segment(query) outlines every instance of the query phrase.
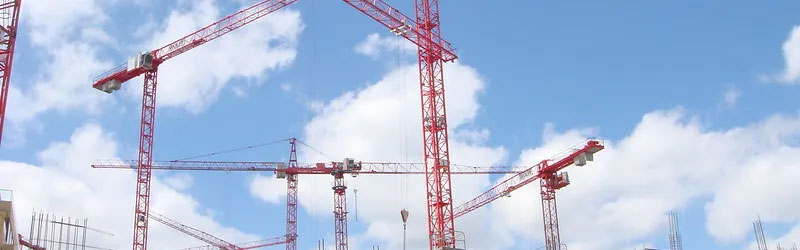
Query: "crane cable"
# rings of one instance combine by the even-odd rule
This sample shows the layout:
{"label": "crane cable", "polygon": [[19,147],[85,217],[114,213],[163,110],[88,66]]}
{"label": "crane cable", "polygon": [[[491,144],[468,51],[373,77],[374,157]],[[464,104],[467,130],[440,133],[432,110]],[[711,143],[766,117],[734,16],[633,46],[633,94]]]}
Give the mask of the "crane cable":
{"label": "crane cable", "polygon": [[182,161],[217,155],[239,151],[257,148],[282,142],[290,141],[292,139],[290,138],[286,138],[288,139],[283,139],[269,142],[252,145],[241,147],[230,149],[220,151],[204,154],[189,157],[173,160],[170,161]]}
{"label": "crane cable", "polygon": [[[309,76],[311,84],[311,94],[308,103],[315,103],[317,96],[317,89],[315,76],[317,56],[317,35],[318,29],[316,29],[317,25],[308,25],[312,28],[309,32],[311,36],[311,60],[309,69],[310,73]],[[313,239],[317,239],[317,219],[316,221],[317,213],[317,199],[311,199],[311,235]],[[319,20],[317,12],[317,0],[311,0],[309,4],[310,8],[309,23],[314,24]],[[310,181],[312,190],[318,190],[317,184],[315,176],[311,176]],[[307,144],[300,140],[295,141],[315,151],[315,149]],[[312,112],[306,112],[309,116],[309,120],[313,119],[315,114]],[[313,104],[308,107],[313,109]],[[326,246],[322,246],[323,250]]]}
{"label": "crane cable", "polygon": [[310,149],[320,155],[326,158],[331,161],[334,161],[334,158],[333,158],[319,150],[312,146],[298,139],[296,141],[303,146],[304,146]]}
{"label": "crane cable", "polygon": [[[397,36],[395,40],[397,44],[395,47],[397,50],[396,57],[396,63],[399,70],[401,71],[400,86],[402,94],[401,98],[402,112],[402,118],[400,119],[401,127],[404,131],[403,143],[404,149],[404,161],[408,163],[408,130],[407,107],[407,95],[406,76],[407,72],[406,68],[401,61],[405,58],[405,49],[406,43]],[[403,209],[407,209],[408,199],[408,176],[404,174],[401,178],[400,188],[401,196],[401,205]]]}

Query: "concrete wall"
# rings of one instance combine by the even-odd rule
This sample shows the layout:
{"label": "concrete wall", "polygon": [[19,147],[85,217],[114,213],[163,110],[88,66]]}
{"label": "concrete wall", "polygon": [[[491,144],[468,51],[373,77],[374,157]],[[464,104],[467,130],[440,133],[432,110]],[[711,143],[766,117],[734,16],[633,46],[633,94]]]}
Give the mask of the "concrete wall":
{"label": "concrete wall", "polygon": [[0,228],[0,250],[15,250],[20,249],[18,245],[17,234],[13,212],[12,196],[10,190],[0,190],[0,226],[3,228]]}

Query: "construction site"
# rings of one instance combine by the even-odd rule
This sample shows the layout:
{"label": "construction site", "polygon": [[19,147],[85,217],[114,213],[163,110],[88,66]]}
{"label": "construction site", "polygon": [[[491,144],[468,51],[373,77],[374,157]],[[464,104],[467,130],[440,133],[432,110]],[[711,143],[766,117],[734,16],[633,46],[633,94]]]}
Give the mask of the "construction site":
{"label": "construction site", "polygon": [[[267,39],[263,46],[274,46],[267,54],[250,51],[242,38],[281,32],[291,16],[307,18],[308,24],[296,24],[298,32],[311,33],[313,55],[299,55],[302,60],[321,61],[315,54],[351,32],[369,34],[360,25],[339,32],[314,27],[315,22],[341,25],[319,13],[328,11],[328,4],[304,0],[177,1],[177,10],[202,10],[213,3],[229,7],[212,10],[214,21],[205,16],[180,16],[174,12],[164,22],[203,21],[199,29],[153,40],[147,47],[82,29],[81,36],[107,47],[116,62],[91,65],[93,77],[82,83],[81,93],[90,88],[100,110],[88,109],[93,121],[113,116],[103,123],[125,129],[111,132],[86,124],[67,137],[69,142],[51,144],[26,159],[77,181],[42,178],[26,183],[10,180],[40,173],[37,167],[0,160],[0,219],[3,223],[0,250],[119,249],[119,241],[134,249],[304,249],[305,250],[385,249],[475,250],[474,249],[686,249],[798,250],[800,231],[792,228],[800,214],[789,205],[771,209],[766,200],[740,201],[748,210],[736,213],[726,201],[738,201],[742,191],[774,192],[767,196],[793,204],[798,191],[782,189],[796,181],[800,123],[788,112],[755,125],[732,125],[726,130],[684,117],[681,106],[671,111],[645,113],[630,135],[585,125],[601,115],[615,120],[614,115],[595,107],[611,84],[593,88],[589,82],[567,87],[578,98],[568,99],[548,93],[553,85],[542,90],[513,90],[532,99],[543,99],[544,109],[560,109],[560,102],[572,102],[580,108],[565,110],[565,120],[579,119],[580,129],[554,130],[550,119],[542,122],[541,146],[519,147],[522,132],[501,137],[515,142],[494,142],[488,131],[479,127],[510,116],[487,114],[489,123],[473,122],[480,109],[469,106],[476,97],[462,98],[466,61],[458,56],[484,53],[475,50],[456,50],[461,40],[476,39],[486,45],[481,50],[494,50],[517,36],[486,38],[482,31],[468,31],[469,18],[493,22],[492,14],[452,14],[447,8],[455,4],[436,1],[331,0],[346,17],[378,31],[353,50],[374,60],[384,55],[400,87],[379,89],[381,83],[355,86],[353,90],[329,102],[315,102],[336,77],[321,76],[320,86],[280,84],[280,90],[269,90],[299,97],[310,118],[294,111],[275,111],[261,107],[250,121],[247,114],[231,119],[224,126],[204,120],[195,108],[224,114],[248,113],[241,107],[259,95],[260,81],[273,81],[272,76],[235,74],[222,82],[245,79],[229,95],[248,100],[211,107],[205,103],[187,108],[193,117],[168,109],[158,113],[174,126],[163,129],[155,111],[175,105],[175,92],[194,92],[170,86],[177,78],[171,73],[192,78],[194,69],[224,72],[221,66],[242,60],[256,64],[260,57],[278,57],[281,46]],[[10,84],[17,35],[40,26],[25,23],[29,3],[33,11],[48,4],[30,3],[41,0],[0,0],[0,151],[8,150],[8,137],[2,137],[7,104],[11,110],[15,92]],[[750,145],[712,153],[709,158],[732,155],[706,171],[692,164],[711,164],[690,154],[716,150],[709,145],[766,142],[763,151],[748,152]],[[108,26],[127,19],[118,17],[161,1],[137,1],[97,23]],[[296,126],[266,135],[254,131],[252,137],[226,141],[229,131],[239,137],[266,123]],[[731,178],[696,187],[728,164],[753,164],[754,167],[723,173]],[[135,25],[134,37],[146,37],[166,25],[150,14],[147,24]],[[221,60],[209,65],[203,53],[226,53],[223,49],[244,49],[235,59],[209,56],[207,60]],[[736,106],[740,92],[726,92],[718,110]],[[394,97],[342,112],[362,100],[380,99],[369,95],[379,93]],[[500,106],[529,101],[506,96],[488,100]],[[114,106],[134,95],[140,109],[131,110]],[[315,80],[318,65],[298,74]],[[21,53],[15,62],[25,64],[37,59]],[[340,75],[358,74],[365,70],[356,65]],[[756,158],[766,151],[784,152],[771,158]],[[157,134],[173,144],[155,146]],[[641,148],[655,148],[668,153],[651,155]],[[291,61],[275,68],[292,73]],[[275,110],[295,104],[277,100]],[[101,31],[113,37],[129,31]],[[15,70],[15,79],[33,70]],[[379,123],[385,117],[397,117],[398,121]],[[61,130],[46,126],[40,134]],[[696,140],[682,139],[684,134],[697,135]],[[743,184],[741,189],[715,188]],[[521,155],[516,161],[506,147]],[[784,172],[764,168],[781,165]],[[348,59],[331,56],[346,66]],[[763,183],[782,183],[759,189]],[[325,118],[341,113],[342,119]],[[316,36],[336,36],[316,41]],[[218,94],[223,85],[211,87]],[[206,124],[211,130],[194,129]],[[111,9],[117,3],[101,3]],[[221,78],[217,74],[197,78]]]}

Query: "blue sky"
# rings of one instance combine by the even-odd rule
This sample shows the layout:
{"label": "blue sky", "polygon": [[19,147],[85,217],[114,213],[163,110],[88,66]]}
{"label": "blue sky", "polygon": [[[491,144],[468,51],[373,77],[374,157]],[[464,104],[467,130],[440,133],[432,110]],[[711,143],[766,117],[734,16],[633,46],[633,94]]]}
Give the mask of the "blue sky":
{"label": "blue sky", "polygon": [[[574,184],[564,189],[562,217],[580,217],[575,204],[613,205],[628,198],[674,197],[669,190],[644,194],[615,191],[616,179],[595,180],[588,174],[608,165],[634,165],[645,162],[624,153],[671,152],[658,139],[693,135],[700,146],[710,137],[734,143],[743,138],[779,138],[731,149],[700,148],[714,153],[693,152],[705,158],[740,152],[733,162],[744,165],[733,169],[708,167],[688,153],[672,158],[682,174],[664,181],[690,190],[657,207],[643,206],[632,209],[678,210],[686,249],[746,249],[752,241],[752,231],[724,233],[716,228],[729,226],[708,217],[736,188],[737,174],[769,167],[771,156],[790,174],[800,165],[766,149],[799,151],[798,79],[779,81],[781,75],[792,70],[784,45],[800,22],[798,1],[678,1],[593,1],[565,2],[521,1],[442,1],[442,35],[458,49],[459,59],[445,79],[448,90],[454,93],[447,108],[460,119],[450,134],[465,147],[457,152],[477,153],[455,158],[467,164],[525,164],[551,155],[587,136],[599,136],[611,143],[612,157],[594,170],[575,170]],[[392,33],[341,1],[302,0],[287,9],[230,34],[237,37],[207,44],[211,48],[187,53],[187,59],[169,61],[161,69],[162,94],[156,122],[155,159],[167,160],[297,136],[336,158],[350,156],[335,145],[352,146],[352,154],[370,161],[417,159],[419,98],[415,94],[415,53],[410,45],[392,38]],[[135,52],[151,49],[254,1],[224,1],[82,0],[66,7],[49,1],[25,2],[12,81],[13,88],[0,159],[7,164],[19,163],[50,170],[57,176],[67,169],[107,174],[80,164],[102,158],[137,158],[141,81],[138,77],[110,96],[90,88],[90,77],[123,61]],[[219,232],[235,239],[263,238],[283,234],[284,203],[267,201],[284,190],[267,174],[161,173],[156,175],[171,190],[190,200],[192,213]],[[615,249],[646,245],[666,249],[666,216],[644,214],[640,228],[620,221],[619,236],[588,229],[571,231],[579,222],[564,221],[562,236],[572,249]],[[311,249],[321,237],[332,243],[331,204],[311,197],[329,197],[329,179],[311,178],[302,188],[315,188],[300,211],[300,249]],[[764,206],[784,208],[764,216],[767,238],[800,241],[800,202],[775,197],[796,196],[790,188],[782,193],[766,193]],[[351,221],[352,248],[367,249],[373,244],[396,246],[381,230],[397,214],[379,215],[383,208],[372,208],[367,199],[360,197],[358,206],[368,212],[366,220]],[[508,231],[496,230],[497,243],[475,238],[476,247],[491,246],[501,249],[531,249],[541,245],[540,213],[524,209],[514,216],[530,218],[538,231],[511,223]],[[115,149],[93,158],[87,153],[72,166],[48,160],[45,152],[59,151],[58,142],[67,142],[78,153],[111,143]],[[288,145],[280,144],[206,159],[286,161]],[[384,99],[402,107],[391,122],[379,119],[385,115],[370,109]],[[85,147],[75,143],[82,131],[108,141]],[[65,213],[82,213],[84,209],[68,210],[33,200],[24,204]],[[606,173],[602,176],[661,178],[645,166],[636,166],[646,176]],[[484,189],[495,179],[476,179],[468,194]],[[386,1],[412,16],[411,1]],[[262,195],[251,190],[257,182],[279,191]],[[592,194],[608,198],[580,204],[578,194]],[[496,212],[511,208],[497,207],[479,216],[504,221]],[[405,188],[406,179],[394,178],[387,192]],[[123,231],[110,244],[128,244],[130,231]],[[128,224],[132,206],[123,207],[122,217],[108,217]],[[753,210],[738,211],[748,224],[760,212]],[[26,176],[28,169],[8,167],[11,176]],[[320,156],[306,149],[300,153],[308,161],[318,160]],[[517,196],[539,199],[534,187]],[[367,191],[368,180],[352,180],[353,185]],[[377,48],[372,54],[357,51],[360,44]],[[706,187],[698,176],[720,179]],[[88,183],[93,179],[79,174],[69,178]],[[368,36],[375,33],[381,42],[370,45]],[[37,187],[22,193],[46,192],[48,187]],[[384,198],[406,204],[408,198]],[[408,98],[390,99],[392,91]],[[384,152],[402,148],[410,153]],[[633,184],[625,190],[648,188]],[[590,180],[581,188],[581,175]],[[762,181],[787,184],[776,178]],[[131,191],[118,199],[134,198]],[[29,189],[19,183],[11,189]],[[421,210],[411,216],[423,217]]]}

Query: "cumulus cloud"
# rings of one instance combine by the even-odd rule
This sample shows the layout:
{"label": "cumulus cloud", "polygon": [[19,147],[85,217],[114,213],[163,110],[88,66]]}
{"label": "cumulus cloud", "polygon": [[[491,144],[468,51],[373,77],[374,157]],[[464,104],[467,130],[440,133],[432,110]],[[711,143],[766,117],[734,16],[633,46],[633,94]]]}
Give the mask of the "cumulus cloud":
{"label": "cumulus cloud", "polygon": [[[130,171],[104,170],[95,170],[88,167],[94,160],[100,158],[117,158],[118,145],[113,135],[94,124],[88,124],[75,130],[69,141],[53,143],[38,153],[38,164],[7,161],[0,161],[2,172],[0,176],[0,188],[13,190],[18,230],[23,233],[30,227],[24,218],[30,218],[32,209],[61,216],[87,218],[90,226],[114,233],[116,237],[89,233],[87,242],[91,245],[117,249],[129,248],[132,233],[133,195],[135,191],[135,173]],[[260,237],[224,226],[217,222],[190,196],[165,184],[160,178],[154,178],[152,184],[151,210],[160,212],[176,220],[235,242],[255,240]],[[149,245],[153,248],[162,249],[174,249],[204,244],[200,241],[153,222],[150,227]]]}
{"label": "cumulus cloud", "polygon": [[784,42],[782,47],[783,53],[785,60],[785,69],[783,73],[778,77],[779,82],[790,84],[796,84],[800,83],[800,26],[795,26],[790,33],[788,39]]}
{"label": "cumulus cloud", "polygon": [[[695,118],[688,117],[682,109],[648,112],[629,135],[617,141],[606,141],[606,149],[596,155],[594,162],[583,168],[572,167],[568,169],[573,184],[559,191],[559,211],[563,241],[572,249],[621,249],[631,246],[645,244],[647,239],[663,232],[667,224],[665,213],[671,210],[680,210],[703,197],[712,197],[706,204],[706,230],[720,242],[741,242],[747,239],[753,220],[758,213],[767,222],[800,224],[800,200],[787,193],[800,177],[800,160],[800,116],[777,115],[739,127],[719,130],[708,129]],[[337,157],[348,155],[373,156],[377,159],[404,160],[402,147],[394,146],[402,137],[396,132],[379,131],[393,123],[380,125],[376,122],[388,118],[377,112],[369,112],[373,108],[399,114],[388,105],[378,105],[390,98],[367,102],[371,88],[382,85],[373,85],[356,93],[345,95],[346,103],[330,102],[316,119],[327,124],[345,124],[337,130],[345,135],[328,134],[331,139],[321,136],[310,138],[323,151],[335,153]],[[531,184],[502,199],[456,220],[457,229],[465,231],[472,249],[512,249],[541,246],[541,207],[538,185]],[[415,194],[424,193],[424,183],[413,175],[407,180],[383,176],[362,177],[348,180],[351,187],[370,192],[359,192],[359,199],[372,201],[359,203],[359,220],[368,224],[368,230],[354,237],[387,242],[390,250],[399,248],[396,235],[400,227],[395,211],[407,206],[412,212],[409,232],[424,232],[425,228],[424,199]],[[561,132],[547,125],[543,145],[522,151],[516,165],[532,165],[555,154],[596,133],[597,129],[571,129]],[[490,183],[488,178],[465,178],[458,176],[453,178],[457,204],[485,189]],[[468,162],[486,158],[483,165],[501,161],[503,155],[495,149],[477,144],[453,152],[454,157],[469,157]],[[310,178],[305,177],[301,183],[301,204],[308,208],[313,200],[324,205],[330,204],[331,194],[303,182]],[[409,239],[413,247],[424,247],[426,236],[421,234],[411,234]],[[318,130],[313,121],[307,125],[307,136]],[[322,160],[312,152],[304,152],[303,157]],[[330,183],[329,177],[319,177],[315,183]],[[418,148],[409,155],[416,160],[420,152]],[[458,141],[451,141],[451,145],[465,145]]]}
{"label": "cumulus cloud", "polygon": [[[38,115],[49,110],[65,111],[75,109],[82,109],[91,113],[100,113],[100,104],[108,99],[107,95],[98,95],[96,90],[90,87],[90,83],[86,80],[91,78],[92,74],[97,72],[111,65],[97,60],[96,51],[87,43],[70,43],[59,46],[58,50],[50,51],[53,60],[44,65],[44,73],[39,76],[34,85],[23,92],[14,87],[9,98],[9,106],[14,108],[9,110],[8,114],[11,121],[21,123],[34,119]],[[82,65],[76,68],[75,65]]]}
{"label": "cumulus cloud", "polygon": [[[318,110],[316,115],[305,127],[305,142],[324,152],[327,157],[307,148],[300,147],[300,157],[302,161],[321,161],[340,160],[345,157],[353,157],[357,160],[391,162],[421,162],[422,153],[419,122],[421,115],[419,100],[419,83],[416,65],[404,65],[389,71],[381,80],[356,91],[349,92],[327,102]],[[399,249],[402,245],[402,239],[396,236],[402,233],[402,226],[397,214],[402,207],[412,212],[409,221],[409,232],[422,232],[427,231],[424,176],[364,176],[355,178],[347,177],[349,206],[353,206],[352,189],[358,189],[358,200],[371,201],[359,203],[358,214],[360,222],[366,223],[368,229],[363,232],[351,232],[352,240],[351,248],[364,248],[355,242],[383,242],[391,249]],[[450,82],[458,83],[459,88],[452,88],[447,92],[448,108],[448,122],[451,136],[450,147],[453,162],[487,165],[503,161],[507,154],[505,148],[486,146],[490,131],[486,129],[469,129],[463,128],[475,118],[479,109],[478,98],[486,84],[474,68],[459,64],[448,64],[445,68],[445,77]],[[333,195],[329,188],[324,187],[332,182],[331,176],[301,176],[299,183],[300,205],[310,211],[318,207],[330,208]],[[458,202],[475,195],[489,184],[488,176],[458,176],[453,178],[454,195]],[[409,249],[426,248],[428,236],[423,233],[409,233],[408,238]],[[489,221],[482,219],[467,219],[474,222],[460,228],[475,235],[486,229],[481,225],[491,225]],[[272,182],[276,185],[285,186],[285,181],[269,177],[257,177],[250,186]],[[473,247],[483,249],[499,249],[503,244],[485,241],[470,243]],[[251,191],[253,195],[267,201],[273,201],[277,194],[266,198],[260,193]],[[317,213],[318,219],[332,219],[331,213]]]}
{"label": "cumulus cloud", "polygon": [[[33,82],[20,84],[19,80],[14,81],[9,91],[7,118],[10,136],[12,146],[24,144],[24,133],[35,124],[35,118],[44,112],[51,111],[81,110],[93,114],[99,113],[99,104],[109,99],[105,96],[97,94],[89,85],[93,76],[108,68],[111,64],[98,58],[97,44],[107,43],[112,39],[101,27],[109,20],[99,2],[92,0],[62,1],[53,0],[29,1],[22,5],[22,22],[26,23],[26,29],[19,31],[30,37],[31,47],[36,50],[28,52],[18,49],[17,53],[28,53],[43,57],[42,64],[37,66],[37,72],[28,78]],[[12,79],[25,79],[17,75]],[[14,64],[17,68],[24,65]],[[20,38],[19,42],[25,42]]]}
{"label": "cumulus cloud", "polygon": [[390,37],[382,36],[376,32],[367,36],[367,38],[355,46],[354,50],[358,53],[367,56],[374,58],[377,58],[385,53],[394,52],[401,52],[406,53],[409,55],[414,55],[417,49],[417,46],[406,39],[402,37]]}
{"label": "cumulus cloud", "polygon": [[[37,66],[28,84],[12,84],[9,95],[7,133],[9,139],[14,139],[11,144],[20,145],[24,143],[24,133],[32,127],[45,126],[37,123],[37,117],[49,111],[65,112],[82,111],[91,115],[100,115],[105,107],[113,106],[113,97],[89,87],[94,77],[127,59],[122,57],[118,63],[106,60],[99,50],[117,42],[104,30],[124,25],[110,22],[107,14],[112,6],[107,2],[91,0],[63,1],[51,0],[37,0],[23,4],[23,21],[31,26],[24,31],[31,36],[31,46],[43,57],[42,64]],[[179,107],[195,113],[200,112],[213,103],[223,88],[236,81],[238,90],[243,93],[245,87],[262,84],[268,76],[267,72],[283,69],[292,63],[296,55],[297,39],[303,27],[299,12],[292,10],[281,10],[213,42],[208,43],[162,65],[159,71],[159,107]],[[219,11],[219,0],[180,2],[191,7],[170,11],[163,24],[146,25],[153,35],[136,44],[114,45],[119,46],[135,47],[141,51],[148,51],[165,45],[219,19],[226,14]],[[135,78],[125,85],[126,91],[137,107],[141,98],[142,78]],[[140,37],[126,39],[134,41]]]}
{"label": "cumulus cloud", "polygon": [[250,182],[249,189],[250,187],[250,193],[257,197],[259,199],[266,202],[278,204],[281,203],[281,199],[286,196],[286,185],[285,181],[276,181],[271,179],[275,178],[274,176],[270,177],[258,175]]}
{"label": "cumulus cloud", "polygon": [[[800,246],[798,239],[800,239],[800,225],[796,225],[785,234],[777,238],[766,238],[768,245],[773,245],[772,243],[779,245],[784,249],[790,249],[790,247],[796,247]],[[758,250],[757,246],[754,242],[749,249]]]}
{"label": "cumulus cloud", "polygon": [[184,191],[192,187],[194,183],[194,178],[190,175],[183,173],[179,173],[172,176],[169,176],[163,179],[163,182],[167,185],[176,190]]}
{"label": "cumulus cloud", "polygon": [[[710,235],[723,242],[740,242],[745,239],[755,216],[760,213],[765,221],[797,223],[800,209],[800,201],[789,195],[778,195],[789,189],[800,175],[800,166],[795,162],[800,149],[800,117],[777,115],[745,126],[722,130],[711,130],[699,123],[697,119],[687,118],[684,111],[679,110],[655,111],[644,115],[631,134],[618,141],[606,141],[606,149],[596,154],[594,162],[582,168],[574,167],[567,169],[573,184],[559,191],[559,213],[563,240],[572,249],[619,249],[639,243],[664,229],[667,223],[666,212],[687,207],[690,202],[698,202],[698,197],[713,197],[706,205],[706,228]],[[496,201],[490,207],[492,216],[513,234],[529,241],[539,242],[542,236],[538,186],[532,185],[519,190],[509,198]],[[573,129],[560,133],[552,133],[542,146],[523,151],[518,163],[529,165],[542,160],[582,139],[593,135],[586,130]]]}
{"label": "cumulus cloud", "polygon": [[39,45],[51,45],[55,43],[65,43],[68,39],[64,39],[74,33],[80,33],[81,28],[93,28],[107,21],[108,17],[103,10],[102,6],[100,5],[101,1],[91,0],[76,0],[70,1],[48,0],[29,1],[22,5],[22,17],[28,26],[33,43]]}
{"label": "cumulus cloud", "polygon": [[[161,65],[159,69],[159,87],[158,104],[162,107],[177,107],[196,113],[200,112],[216,100],[221,90],[235,79],[243,79],[251,82],[238,85],[240,92],[245,86],[262,84],[268,76],[268,72],[284,69],[292,63],[296,56],[297,39],[304,27],[299,12],[295,10],[285,9],[270,14],[265,17],[214,41],[192,50]],[[159,48],[199,29],[223,17],[226,13],[220,13],[217,1],[211,0],[191,1],[190,8],[174,10],[170,13],[161,27],[157,29],[145,49]],[[141,79],[134,79],[132,84],[133,91],[128,92],[133,99],[137,100],[141,98],[142,90],[140,86]],[[247,81],[236,81],[240,83]]]}
{"label": "cumulus cloud", "polygon": [[[800,153],[800,117],[776,114],[763,120],[727,129],[711,129],[681,109],[648,112],[628,135],[618,140],[607,140],[605,150],[597,154],[594,162],[583,168],[569,167],[572,184],[558,192],[560,223],[563,242],[578,250],[609,249],[629,249],[633,246],[654,245],[648,239],[662,232],[667,226],[666,211],[683,209],[693,202],[705,201],[706,229],[718,241],[743,243],[756,213],[769,222],[798,223],[800,201],[789,195],[774,195],[790,189],[800,175],[797,157]],[[305,161],[327,161],[350,157],[360,160],[393,161],[420,161],[418,77],[415,64],[391,69],[379,82],[344,94],[324,104],[305,128],[305,141],[327,154],[322,155],[301,147],[300,157]],[[425,194],[423,177],[361,176],[347,179],[349,188],[370,191],[359,193],[359,200],[369,200],[359,204],[359,221],[365,223],[367,228],[364,232],[351,232],[352,237],[362,242],[385,242],[389,249],[400,249],[402,228],[396,212],[402,207],[411,210],[409,232],[426,232]],[[465,232],[471,249],[508,249],[535,248],[542,245],[541,203],[538,184],[531,184],[502,199],[457,219],[456,229]],[[447,93],[451,151],[454,162],[488,165],[501,162],[507,158],[505,149],[485,145],[491,134],[488,129],[464,129],[475,118],[480,106],[477,98],[486,86],[476,69],[456,63],[445,65],[447,82],[459,82],[459,88],[450,88]],[[543,144],[522,150],[514,165],[533,165],[587,138],[598,135],[599,128],[575,128],[559,131],[549,123],[542,132]],[[329,176],[302,176],[300,183],[300,205],[312,211],[318,206],[330,207],[333,192],[321,187],[332,182]],[[480,176],[453,176],[455,205],[475,196],[499,180]],[[408,240],[411,248],[426,248],[427,236],[422,233],[411,233]],[[285,185],[284,181],[273,178],[258,177],[252,182],[275,182],[271,185]],[[280,194],[260,198],[274,201]],[[330,213],[319,213],[323,219],[331,219]],[[255,197],[262,196],[251,190]]]}

